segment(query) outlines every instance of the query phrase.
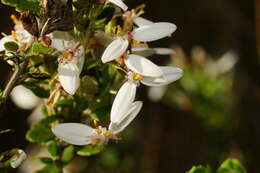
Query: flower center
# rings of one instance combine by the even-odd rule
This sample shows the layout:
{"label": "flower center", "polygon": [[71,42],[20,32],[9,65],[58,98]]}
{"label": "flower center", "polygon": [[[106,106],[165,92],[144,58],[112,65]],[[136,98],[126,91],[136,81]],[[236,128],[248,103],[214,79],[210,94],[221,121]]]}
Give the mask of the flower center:
{"label": "flower center", "polygon": [[134,74],[133,79],[134,80],[138,80],[142,79],[142,75],[140,74],[136,74],[138,73]]}

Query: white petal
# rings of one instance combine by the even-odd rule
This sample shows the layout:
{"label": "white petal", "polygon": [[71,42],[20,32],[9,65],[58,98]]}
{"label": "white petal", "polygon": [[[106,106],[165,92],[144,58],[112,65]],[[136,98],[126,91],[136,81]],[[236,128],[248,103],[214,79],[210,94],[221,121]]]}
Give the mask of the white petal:
{"label": "white petal", "polygon": [[136,25],[140,27],[145,25],[149,25],[154,23],[153,22],[142,17],[135,17],[137,18],[133,18],[135,19],[133,20]]}
{"label": "white petal", "polygon": [[86,145],[91,143],[91,139],[89,138],[94,132],[96,130],[86,125],[78,123],[62,123],[64,124],[59,124],[53,127],[52,126],[52,131],[54,134],[56,136],[66,142],[75,145]]}
{"label": "white petal", "polygon": [[160,23],[155,23],[148,25],[142,26],[138,28],[135,29],[132,33],[132,34],[134,40],[138,40],[144,42],[154,41],[171,35],[177,28],[175,24],[164,22],[158,22]]}
{"label": "white petal", "polygon": [[127,49],[129,44],[128,40],[122,39],[123,38],[118,38],[112,42],[106,49],[103,54],[101,58],[102,62],[105,63],[113,60],[124,54]]}
{"label": "white petal", "polygon": [[11,42],[11,41],[15,42],[14,38],[12,37],[14,36],[9,35],[4,37],[0,40],[0,51],[4,51],[5,50],[4,45],[6,42]]}
{"label": "white petal", "polygon": [[52,47],[58,50],[58,51],[62,51],[69,47],[70,45],[69,41],[62,39],[58,39],[54,38],[56,39],[52,39],[52,42],[51,47]]}
{"label": "white petal", "polygon": [[110,2],[116,5],[125,11],[127,11],[128,8],[126,4],[121,0],[107,0]]}
{"label": "white petal", "polygon": [[77,52],[77,65],[79,70],[79,74],[80,74],[83,68],[85,60],[85,54],[84,47],[82,46],[80,47],[79,48]]}
{"label": "white petal", "polygon": [[58,74],[59,80],[64,90],[68,93],[72,95],[75,94],[75,93],[79,86],[79,79],[80,81],[79,75],[79,71],[78,67],[76,63],[71,62],[71,63],[64,64],[60,64],[58,68]]}
{"label": "white petal", "polygon": [[150,48],[132,48],[131,50],[133,54],[139,55],[144,57],[148,57],[153,55],[157,53],[156,52],[154,49]]}
{"label": "white petal", "polygon": [[155,49],[156,54],[161,55],[170,55],[175,53],[173,49],[165,48],[153,48],[154,51]]}
{"label": "white petal", "polygon": [[116,134],[120,133],[122,131],[130,124],[140,111],[142,107],[142,105],[143,105],[141,101],[137,101],[133,103],[132,104],[130,108],[124,117],[126,117],[120,121],[121,122],[115,123],[111,122],[109,126],[109,130]]}
{"label": "white petal", "polygon": [[142,75],[143,76],[157,77],[162,76],[163,73],[159,66],[158,66],[149,60],[143,57],[138,55],[131,54],[126,58],[125,63],[128,68],[134,72]]}
{"label": "white petal", "polygon": [[17,85],[12,91],[10,95],[12,100],[15,104],[17,106],[23,109],[32,109],[38,105],[39,105],[40,101],[41,101],[40,98],[39,98],[33,94],[31,90],[28,89],[21,85]]}
{"label": "white petal", "polygon": [[111,111],[111,116],[110,118],[111,122],[116,123],[120,122],[124,117],[129,109],[135,98],[136,92],[136,84],[130,81],[126,81],[119,90],[114,100]]}
{"label": "white petal", "polygon": [[131,50],[133,54],[136,54],[142,56],[147,57],[151,56],[155,54],[162,55],[170,55],[174,53],[174,50],[167,48],[132,48]]}
{"label": "white petal", "polygon": [[162,86],[167,85],[179,79],[183,76],[183,72],[182,69],[176,67],[164,66],[163,66],[159,68],[161,68],[163,72],[163,76],[155,78],[149,77],[145,77],[141,79],[141,83],[148,86]]}
{"label": "white petal", "polygon": [[15,155],[15,157],[11,159],[10,166],[13,168],[17,168],[27,157],[26,153],[22,150],[20,149],[19,148],[17,155],[16,157]]}

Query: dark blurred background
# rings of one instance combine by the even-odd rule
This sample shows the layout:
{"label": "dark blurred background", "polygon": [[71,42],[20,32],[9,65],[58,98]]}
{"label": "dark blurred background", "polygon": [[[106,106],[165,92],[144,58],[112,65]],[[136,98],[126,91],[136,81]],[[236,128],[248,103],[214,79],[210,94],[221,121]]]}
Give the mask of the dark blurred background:
{"label": "dark blurred background", "polygon": [[[139,116],[131,126],[123,135],[124,140],[110,146],[105,153],[91,157],[85,172],[101,173],[106,172],[128,173],[133,172],[148,173],[163,173],[170,172],[183,173],[187,171],[194,165],[200,164],[205,165],[210,164],[214,170],[226,157],[234,157],[239,159],[246,167],[249,173],[260,173],[260,151],[260,73],[259,58],[257,46],[257,35],[258,31],[257,24],[260,17],[257,17],[257,8],[260,9],[260,2],[247,0],[160,0],[128,0],[127,4],[132,8],[143,3],[147,4],[144,17],[156,21],[165,21],[175,23],[179,29],[169,38],[150,44],[155,47],[176,47],[176,55],[170,58],[174,61],[178,61],[178,55],[185,59],[186,63],[182,63],[185,72],[183,79],[168,87],[163,98],[158,102],[151,101],[148,95],[148,88],[142,87],[139,92],[138,100],[143,100],[145,104]],[[0,152],[16,147],[25,149],[28,144],[25,139],[25,133],[28,128],[27,118],[31,111],[20,110],[10,100],[0,109],[0,129],[15,129],[14,133],[1,135]],[[232,74],[215,76],[213,81],[205,68],[210,70],[209,61],[216,61],[229,51],[236,52],[237,63],[232,70]],[[0,10],[1,32],[10,33],[12,25],[10,14],[14,13],[13,9],[0,4]],[[1,74],[0,87],[4,87],[6,79],[10,76],[8,72],[9,67],[1,61],[0,75]],[[201,65],[196,65],[194,50],[196,46],[200,46],[200,53],[206,54]],[[152,60],[160,64],[171,63],[168,57],[152,57]],[[185,89],[185,86],[189,87],[192,83],[184,83],[191,80],[195,80],[196,90]],[[205,93],[204,82],[211,94]],[[184,102],[176,102],[181,94]],[[221,84],[222,89],[215,89]]]}

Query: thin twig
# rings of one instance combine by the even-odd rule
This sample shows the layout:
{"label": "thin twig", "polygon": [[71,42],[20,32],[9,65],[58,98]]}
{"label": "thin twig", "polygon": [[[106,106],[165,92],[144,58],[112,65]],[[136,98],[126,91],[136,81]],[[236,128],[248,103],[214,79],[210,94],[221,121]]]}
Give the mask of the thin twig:
{"label": "thin twig", "polygon": [[4,90],[3,93],[2,97],[5,101],[6,100],[13,88],[16,86],[17,82],[20,78],[20,77],[24,72],[24,71],[27,66],[29,62],[29,59],[27,58],[25,58],[21,64],[15,64],[14,67],[14,71]]}

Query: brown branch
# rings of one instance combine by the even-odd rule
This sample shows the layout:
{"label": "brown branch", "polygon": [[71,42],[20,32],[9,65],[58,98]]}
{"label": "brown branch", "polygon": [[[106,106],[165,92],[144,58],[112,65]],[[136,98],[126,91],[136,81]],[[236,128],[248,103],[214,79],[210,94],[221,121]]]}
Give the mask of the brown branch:
{"label": "brown branch", "polygon": [[4,90],[3,93],[2,97],[4,100],[5,101],[14,87],[17,85],[17,81],[19,80],[21,75],[23,74],[25,69],[27,66],[29,62],[29,58],[25,58],[21,64],[15,64],[14,67],[14,71]]}

